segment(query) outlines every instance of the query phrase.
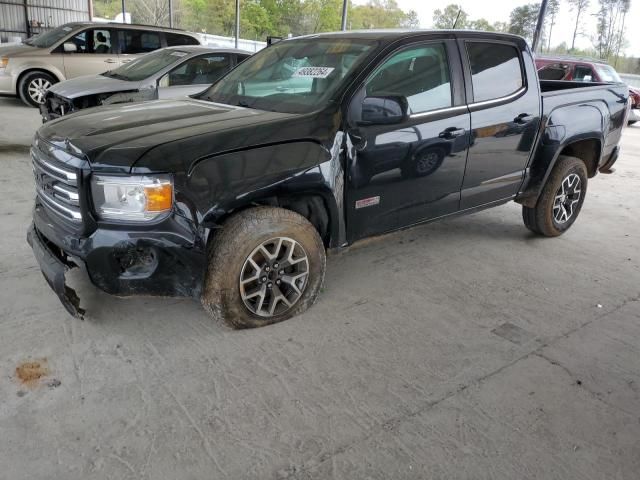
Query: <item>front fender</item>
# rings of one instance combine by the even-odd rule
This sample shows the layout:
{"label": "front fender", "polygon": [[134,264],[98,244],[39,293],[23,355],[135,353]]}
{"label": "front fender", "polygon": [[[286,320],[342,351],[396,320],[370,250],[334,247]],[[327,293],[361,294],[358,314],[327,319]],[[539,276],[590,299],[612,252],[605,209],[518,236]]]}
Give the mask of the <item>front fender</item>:
{"label": "front fender", "polygon": [[179,180],[185,182],[184,191],[189,193],[200,216],[202,225],[207,228],[216,228],[230,214],[249,205],[268,203],[271,199],[307,195],[321,196],[328,211],[331,246],[340,242],[342,227],[340,209],[342,204],[344,175],[339,159],[339,148],[329,149],[311,139],[270,145],[265,145],[221,154],[197,160],[185,177]]}
{"label": "front fender", "polygon": [[62,81],[66,80],[63,70],[49,63],[37,60],[30,60],[21,64],[16,67],[12,69],[12,74],[16,79],[23,75],[26,72],[30,70],[39,70],[48,72],[56,77],[58,81]]}

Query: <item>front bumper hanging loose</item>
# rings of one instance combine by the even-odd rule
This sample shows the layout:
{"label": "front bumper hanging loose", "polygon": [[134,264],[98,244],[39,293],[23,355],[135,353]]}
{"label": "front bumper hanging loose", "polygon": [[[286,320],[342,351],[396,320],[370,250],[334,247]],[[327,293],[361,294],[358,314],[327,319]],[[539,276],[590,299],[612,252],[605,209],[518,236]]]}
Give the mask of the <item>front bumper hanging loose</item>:
{"label": "front bumper hanging loose", "polygon": [[82,320],[84,320],[85,310],[80,307],[80,299],[74,290],[65,284],[65,274],[72,268],[77,267],[64,262],[55,255],[40,237],[32,224],[27,233],[27,242],[31,247],[44,277],[51,288],[57,295],[65,309],[73,316]]}

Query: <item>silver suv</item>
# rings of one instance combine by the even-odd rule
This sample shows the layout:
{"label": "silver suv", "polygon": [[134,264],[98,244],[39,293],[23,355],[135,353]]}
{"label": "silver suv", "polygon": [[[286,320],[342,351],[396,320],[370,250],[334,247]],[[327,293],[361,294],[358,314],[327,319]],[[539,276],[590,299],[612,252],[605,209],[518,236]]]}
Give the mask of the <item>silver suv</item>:
{"label": "silver suv", "polygon": [[138,57],[142,54],[167,46],[200,45],[200,40],[196,34],[164,28],[125,24],[107,23],[69,23],[27,40],[24,44],[0,47],[0,95],[18,96],[28,105],[36,107],[43,103],[46,91],[54,83],[87,74],[97,74],[113,69]]}

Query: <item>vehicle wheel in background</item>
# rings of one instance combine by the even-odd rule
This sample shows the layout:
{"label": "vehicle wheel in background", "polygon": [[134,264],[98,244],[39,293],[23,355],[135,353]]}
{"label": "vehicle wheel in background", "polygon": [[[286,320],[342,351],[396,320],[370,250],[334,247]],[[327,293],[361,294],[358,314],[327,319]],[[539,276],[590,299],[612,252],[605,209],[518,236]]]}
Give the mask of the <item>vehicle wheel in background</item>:
{"label": "vehicle wheel in background", "polygon": [[571,227],[580,213],[585,197],[587,189],[587,171],[584,162],[578,158],[560,155],[544,187],[535,207],[533,208],[522,206],[522,213],[525,226],[535,233],[545,236],[552,237],[559,236]]}
{"label": "vehicle wheel in background", "polygon": [[326,260],[324,245],[316,229],[307,219],[295,212],[275,207],[257,207],[242,211],[230,218],[216,235],[210,250],[208,268],[201,300],[205,309],[212,317],[223,321],[233,328],[254,328],[282,321],[303,312],[313,304],[317,297],[324,279]]}
{"label": "vehicle wheel in background", "polygon": [[23,76],[20,81],[18,87],[18,92],[21,99],[25,104],[33,107],[37,107],[44,102],[45,94],[48,89],[57,81],[52,75],[41,71],[34,71]]}

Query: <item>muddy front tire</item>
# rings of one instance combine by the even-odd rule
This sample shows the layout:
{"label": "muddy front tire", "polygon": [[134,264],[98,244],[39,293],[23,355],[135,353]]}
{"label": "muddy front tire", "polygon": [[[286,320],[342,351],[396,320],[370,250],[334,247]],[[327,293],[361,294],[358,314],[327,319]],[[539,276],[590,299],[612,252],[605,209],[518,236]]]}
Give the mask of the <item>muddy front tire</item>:
{"label": "muddy front tire", "polygon": [[208,268],[201,300],[204,308],[214,319],[222,321],[234,328],[254,328],[279,322],[304,312],[315,302],[323,282],[326,266],[326,257],[323,242],[314,226],[304,217],[292,211],[273,207],[257,207],[242,211],[230,218],[216,234],[210,250]]}
{"label": "muddy front tire", "polygon": [[550,175],[534,208],[523,206],[522,210],[523,220],[526,227],[535,233],[543,236],[552,237],[559,236],[571,227],[580,213],[587,191],[587,171],[584,162],[578,158],[560,155]]}

